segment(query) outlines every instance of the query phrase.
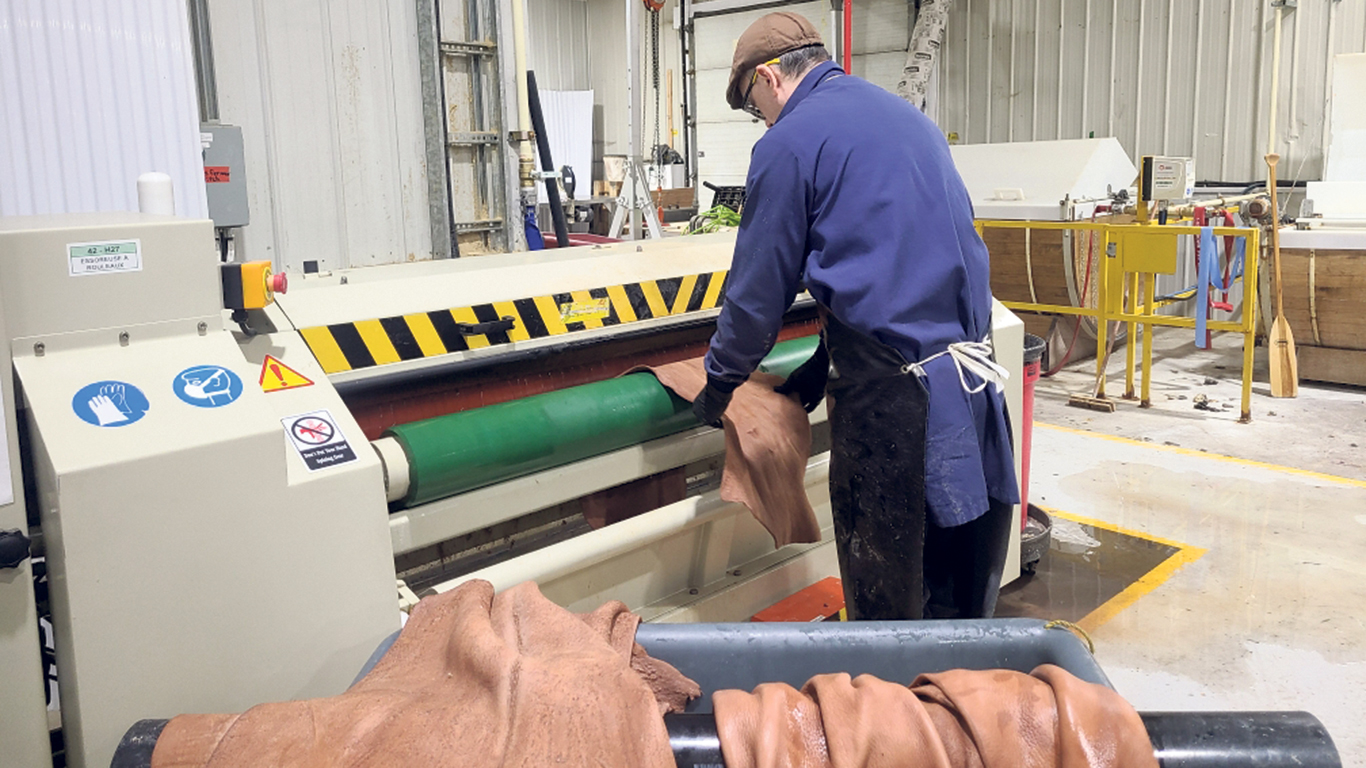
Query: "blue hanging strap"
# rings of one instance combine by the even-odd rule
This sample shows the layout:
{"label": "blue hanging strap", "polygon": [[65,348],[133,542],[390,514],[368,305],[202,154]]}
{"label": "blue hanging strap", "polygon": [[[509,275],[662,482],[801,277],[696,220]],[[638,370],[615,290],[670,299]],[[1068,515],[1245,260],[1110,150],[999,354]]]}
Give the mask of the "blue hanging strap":
{"label": "blue hanging strap", "polygon": [[[1218,287],[1222,282],[1218,273],[1217,266],[1219,261],[1217,247],[1212,227],[1206,226],[1201,229],[1200,240],[1200,252],[1203,257],[1200,261],[1196,287],[1196,308],[1195,341],[1197,348],[1203,349],[1208,348],[1208,334],[1207,327],[1209,308],[1209,287]],[[1230,270],[1230,281],[1233,276]]]}

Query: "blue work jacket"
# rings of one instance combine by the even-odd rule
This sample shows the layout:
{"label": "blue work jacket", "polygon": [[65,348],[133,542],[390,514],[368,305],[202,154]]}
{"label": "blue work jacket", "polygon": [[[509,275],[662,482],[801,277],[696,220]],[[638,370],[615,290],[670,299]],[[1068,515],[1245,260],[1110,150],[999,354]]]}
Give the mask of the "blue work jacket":
{"label": "blue work jacket", "polygon": [[[817,301],[848,326],[898,350],[910,362],[924,361],[956,342],[985,340],[990,327],[989,254],[974,228],[971,201],[937,125],[906,101],[825,61],[806,74],[775,123],[753,147],[745,203],[722,312],[705,361],[708,374],[728,383],[745,380],[775,343],[786,313],[802,283]],[[988,511],[988,497],[1010,504],[1019,501],[1003,395],[989,385],[974,395],[964,390],[954,361],[946,354],[924,365],[930,400],[926,454],[926,501],[931,522],[943,528],[969,522]],[[964,377],[973,388],[983,381],[965,370]]]}

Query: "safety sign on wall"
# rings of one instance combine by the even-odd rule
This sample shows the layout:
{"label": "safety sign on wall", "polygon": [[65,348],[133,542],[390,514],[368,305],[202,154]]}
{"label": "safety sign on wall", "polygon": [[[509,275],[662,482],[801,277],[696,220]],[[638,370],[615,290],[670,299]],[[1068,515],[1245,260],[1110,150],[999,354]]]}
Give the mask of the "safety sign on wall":
{"label": "safety sign on wall", "polygon": [[90,424],[101,427],[123,427],[139,421],[149,409],[149,402],[141,390],[134,385],[119,381],[108,380],[91,383],[77,391],[72,400],[72,409],[78,417]]}
{"label": "safety sign on wall", "polygon": [[243,383],[238,375],[224,367],[213,365],[203,365],[186,369],[177,375],[172,384],[173,391],[182,401],[198,407],[207,408],[216,408],[230,404],[240,398],[243,392]]}
{"label": "safety sign on wall", "polygon": [[357,456],[329,411],[324,409],[281,419],[291,443],[298,452],[309,471],[317,471],[357,460]]}

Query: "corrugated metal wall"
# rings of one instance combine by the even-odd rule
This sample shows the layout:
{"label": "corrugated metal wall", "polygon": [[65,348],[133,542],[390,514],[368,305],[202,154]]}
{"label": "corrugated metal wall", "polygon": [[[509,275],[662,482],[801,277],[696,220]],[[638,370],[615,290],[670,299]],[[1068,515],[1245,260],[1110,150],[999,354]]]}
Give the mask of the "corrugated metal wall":
{"label": "corrugated metal wall", "polygon": [[[1274,10],[1266,0],[957,0],[945,36],[939,94],[939,125],[968,143],[1116,136],[1134,159],[1146,153],[1195,157],[1200,180],[1246,181],[1265,177]],[[1320,177],[1324,142],[1328,71],[1333,54],[1366,50],[1366,3],[1359,0],[1302,0],[1284,15],[1277,134],[1283,176],[1311,180]]]}
{"label": "corrugated metal wall", "polygon": [[588,12],[589,0],[526,0],[527,19],[528,67],[536,73],[538,88],[546,90],[587,90],[591,88]]}
{"label": "corrugated metal wall", "polygon": [[273,260],[278,267],[301,272],[304,261],[317,261],[321,270],[432,258],[414,0],[209,0],[221,119],[243,127],[251,224],[243,229],[239,246],[245,258]]}
{"label": "corrugated metal wall", "polygon": [[624,0],[588,0],[589,26],[588,50],[584,54],[590,66],[590,84],[595,97],[594,136],[595,179],[601,178],[600,160],[604,154],[625,154],[627,110],[625,63],[626,59],[626,33]]}
{"label": "corrugated metal wall", "polygon": [[136,177],[148,171],[166,172],[173,178],[177,213],[194,218],[207,217],[195,82],[185,0],[0,0],[0,215],[137,210]]}

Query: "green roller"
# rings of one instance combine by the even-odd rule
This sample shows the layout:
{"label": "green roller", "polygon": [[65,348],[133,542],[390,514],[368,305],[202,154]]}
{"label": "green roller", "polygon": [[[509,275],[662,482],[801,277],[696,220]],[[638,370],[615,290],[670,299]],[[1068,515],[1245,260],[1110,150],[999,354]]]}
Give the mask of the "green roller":
{"label": "green roller", "polygon": [[[393,427],[385,432],[402,446],[409,464],[410,487],[403,506],[416,505],[676,433],[697,425],[689,403],[673,395],[648,373],[639,373]],[[811,336],[777,344],[759,370],[784,377],[813,354],[818,338]]]}
{"label": "green roller", "polygon": [[819,342],[819,336],[814,335],[800,338],[776,344],[769,354],[758,366],[758,371],[785,378],[791,374],[797,367],[809,359],[814,353]]}

